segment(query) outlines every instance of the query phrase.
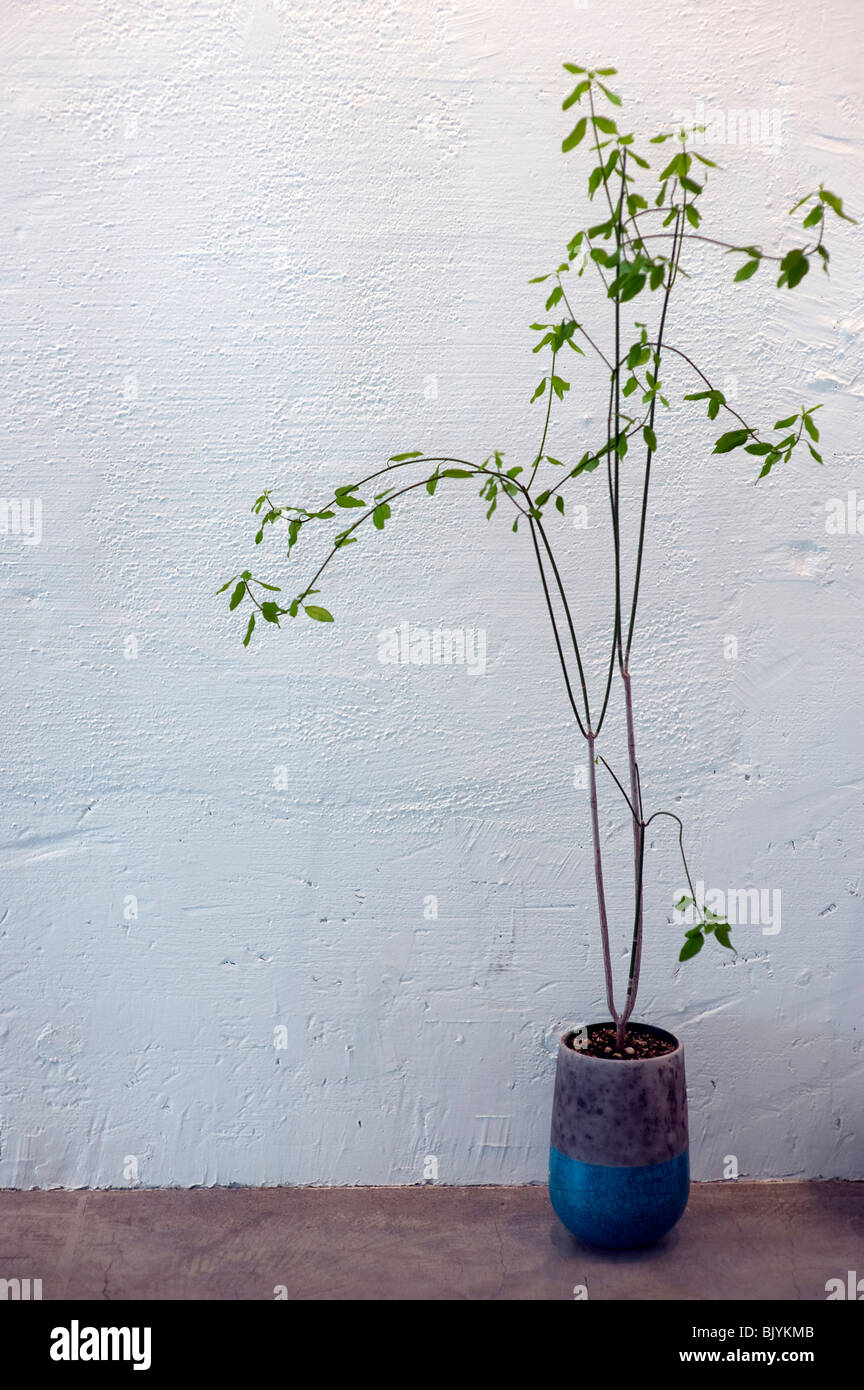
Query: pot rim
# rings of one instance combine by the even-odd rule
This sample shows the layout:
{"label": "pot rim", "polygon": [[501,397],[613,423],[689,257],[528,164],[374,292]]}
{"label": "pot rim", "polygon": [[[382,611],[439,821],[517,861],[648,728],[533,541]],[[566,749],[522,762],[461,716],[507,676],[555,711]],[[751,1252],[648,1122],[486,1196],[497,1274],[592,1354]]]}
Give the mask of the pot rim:
{"label": "pot rim", "polygon": [[[631,1066],[636,1062],[644,1066],[667,1061],[673,1058],[683,1055],[683,1041],[669,1030],[636,1020],[637,1025],[642,1029],[657,1037],[673,1042],[675,1046],[672,1050],[656,1057],[634,1058],[594,1057],[570,1046],[569,1040],[574,1036],[576,1030],[570,1027],[561,1036],[559,1045],[571,1056],[579,1058],[586,1062],[609,1063]],[[614,1025],[614,1020],[606,1019],[584,1025],[590,1030],[595,1027]]]}

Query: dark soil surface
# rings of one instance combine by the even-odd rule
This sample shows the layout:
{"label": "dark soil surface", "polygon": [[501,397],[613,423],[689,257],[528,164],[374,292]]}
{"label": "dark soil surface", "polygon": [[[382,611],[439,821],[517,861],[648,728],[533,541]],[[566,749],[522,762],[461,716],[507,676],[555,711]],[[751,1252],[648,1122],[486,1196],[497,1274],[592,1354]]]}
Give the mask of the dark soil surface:
{"label": "dark soil surface", "polygon": [[638,1060],[663,1056],[675,1050],[675,1044],[650,1032],[638,1024],[627,1024],[623,1052],[615,1050],[615,1025],[610,1023],[589,1026],[587,1038],[577,1047],[578,1040],[573,1034],[567,1040],[573,1050],[581,1051],[593,1057],[617,1060]]}

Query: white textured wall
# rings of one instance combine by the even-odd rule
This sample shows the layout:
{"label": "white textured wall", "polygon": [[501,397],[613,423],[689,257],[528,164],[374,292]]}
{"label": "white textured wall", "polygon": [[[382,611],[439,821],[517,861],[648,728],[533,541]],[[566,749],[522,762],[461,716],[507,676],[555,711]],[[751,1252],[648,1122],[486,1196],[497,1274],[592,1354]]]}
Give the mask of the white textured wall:
{"label": "white textured wall", "polygon": [[[446,1183],[543,1180],[557,1028],[603,1012],[585,794],[571,785],[584,753],[570,725],[528,547],[456,486],[348,552],[321,597],[340,619],[332,629],[298,621],[242,650],[237,625],[212,591],[253,555],[247,507],[263,485],[305,502],[407,447],[528,458],[540,427],[529,330],[540,301],[525,279],[549,267],[586,215],[582,162],[561,157],[563,59],[617,63],[632,125],[649,134],[695,103],[782,111],[781,146],[727,148],[706,209],[721,235],[771,244],[792,201],[822,176],[862,214],[860,16],[851,0],[776,6],[731,0],[659,0],[658,4],[272,0],[2,0],[2,219],[3,495],[44,501],[42,544],[1,536],[4,611],[2,829],[0,1184],[116,1184],[141,1183],[415,1183],[432,1154]],[[660,453],[635,678],[645,796],[686,813],[695,874],[709,885],[781,889],[782,931],[740,928],[738,960],[715,948],[681,969],[668,908],[682,881],[669,832],[658,833],[648,856],[648,933],[641,1014],[687,1040],[695,1176],[721,1177],[726,1154],[748,1175],[862,1176],[862,593],[864,536],[825,534],[825,503],[860,484],[862,255],[855,229],[831,227],[832,279],[813,273],[792,297],[765,276],[734,290],[728,266],[699,253],[669,330],[762,422],[822,398],[826,468],[801,460],[754,490],[743,455],[714,459],[705,418],[681,412]],[[556,528],[597,672],[608,629],[602,481],[584,479],[590,529]],[[489,671],[383,667],[377,659],[378,630],[402,622],[486,629]],[[572,458],[603,430],[597,377],[577,373],[551,451]],[[627,823],[607,793],[603,829],[617,832],[616,963],[624,974]],[[254,563],[279,581],[278,546]],[[604,333],[597,299],[585,318]],[[692,382],[669,371],[678,397]]]}

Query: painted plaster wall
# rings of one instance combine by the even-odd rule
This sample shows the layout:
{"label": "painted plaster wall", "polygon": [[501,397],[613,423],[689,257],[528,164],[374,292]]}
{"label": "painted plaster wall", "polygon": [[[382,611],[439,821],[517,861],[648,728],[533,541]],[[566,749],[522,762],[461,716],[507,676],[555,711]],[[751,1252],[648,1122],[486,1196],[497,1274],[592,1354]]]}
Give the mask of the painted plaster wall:
{"label": "painted plaster wall", "polygon": [[[850,0],[778,6],[733,0],[661,0],[651,7],[477,0],[329,4],[2,0],[2,230],[3,496],[43,502],[41,542],[2,535],[3,663],[0,1184],[416,1183],[544,1180],[556,1034],[564,1024],[604,1014],[589,850],[584,750],[570,723],[528,542],[462,492],[409,504],[391,526],[345,555],[321,597],[339,621],[262,633],[248,653],[215,588],[247,563],[279,583],[279,545],[254,553],[248,506],[265,485],[304,503],[408,448],[529,460],[540,429],[530,331],[541,301],[527,278],[550,267],[587,214],[582,164],[561,157],[563,60],[617,63],[632,127],[649,134],[699,106],[780,113],[780,143],[722,147],[706,210],[731,239],[790,245],[786,209],[822,177],[862,213],[860,16]],[[862,1177],[862,643],[864,535],[826,533],[826,502],[860,487],[862,252],[852,229],[832,230],[832,279],[813,273],[794,296],[774,289],[767,273],[738,289],[721,258],[696,253],[670,332],[760,422],[822,398],[826,467],[801,460],[755,489],[744,457],[711,458],[712,427],[679,411],[658,467],[634,677],[645,797],[685,814],[695,875],[709,887],[781,891],[781,927],[741,926],[737,959],[716,948],[680,969],[670,903],[683,886],[672,835],[658,828],[648,851],[647,941],[640,1015],[679,1032],[687,1044],[694,1176],[781,1176]],[[600,473],[585,481],[588,528],[557,528],[596,683],[609,634],[605,514]],[[382,665],[378,633],[398,624],[484,630],[487,670]],[[604,426],[598,376],[576,367],[549,448],[563,459],[579,456]],[[628,900],[626,818],[604,788],[618,979],[625,970]],[[602,303],[594,297],[584,315],[602,335]],[[676,398],[694,385],[670,369]]]}

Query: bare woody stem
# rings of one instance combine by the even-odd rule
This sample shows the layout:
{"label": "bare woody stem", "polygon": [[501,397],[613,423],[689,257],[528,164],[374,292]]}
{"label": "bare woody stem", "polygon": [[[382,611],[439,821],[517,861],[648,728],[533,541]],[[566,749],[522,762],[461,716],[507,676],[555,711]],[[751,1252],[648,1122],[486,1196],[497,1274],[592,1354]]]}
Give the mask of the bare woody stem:
{"label": "bare woody stem", "polygon": [[607,1006],[618,1031],[623,1027],[620,1015],[615,1007],[607,911],[601,849],[595,755],[595,734],[589,729],[587,737],[589,760],[589,788],[590,810],[594,856],[595,882],[599,913]]}
{"label": "bare woody stem", "polygon": [[[636,752],[635,727],[629,662],[639,595],[653,451],[649,444],[647,448],[632,601],[625,650],[619,610],[618,653],[620,674],[623,683],[632,822],[634,871],[634,921],[625,1005],[616,1029],[616,1048],[620,1051],[624,1047],[626,1025],[635,1007],[640,976],[644,927],[644,863],[645,829],[640,780]],[[653,361],[655,389],[659,388],[659,376],[666,319],[671,292],[675,282],[681,249],[681,215],[679,211],[675,226],[675,232]],[[656,395],[651,403],[650,423],[653,430]]]}

